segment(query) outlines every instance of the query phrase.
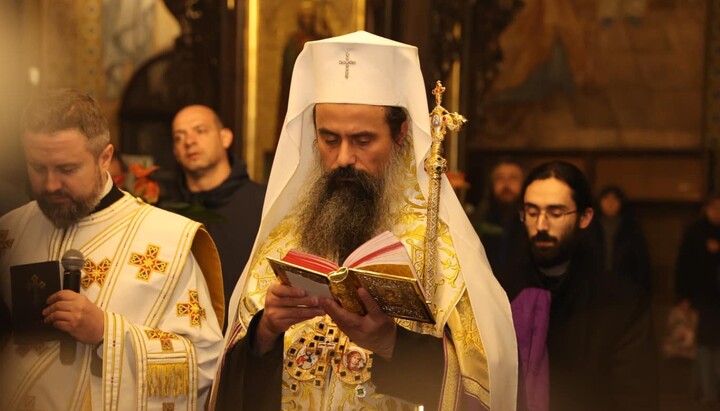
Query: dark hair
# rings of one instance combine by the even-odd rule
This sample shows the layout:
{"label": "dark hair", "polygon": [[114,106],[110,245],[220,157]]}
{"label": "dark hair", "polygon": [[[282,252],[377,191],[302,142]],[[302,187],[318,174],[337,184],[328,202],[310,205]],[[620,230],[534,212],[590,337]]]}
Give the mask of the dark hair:
{"label": "dark hair", "polygon": [[524,198],[528,186],[535,181],[554,178],[563,182],[568,185],[571,190],[573,199],[578,210],[581,211],[592,207],[593,199],[589,183],[582,171],[573,164],[563,161],[551,161],[540,165],[531,170],[526,179],[522,191],[522,198]]}
{"label": "dark hair", "polygon": [[57,89],[44,92],[32,99],[25,109],[22,118],[22,125],[24,133],[52,133],[67,130],[77,130],[87,138],[87,149],[97,157],[110,143],[110,135],[108,123],[97,101],[87,94],[73,89]]}
{"label": "dark hair", "polygon": [[504,156],[497,159],[490,170],[490,174],[494,173],[499,166],[504,165],[511,165],[515,166],[521,170],[524,175],[525,168],[520,162],[510,157]]}
{"label": "dark hair", "polygon": [[[390,129],[390,133],[392,138],[396,140],[400,134],[401,128],[403,123],[408,120],[408,115],[404,108],[396,106],[384,106],[386,112],[385,119]],[[315,120],[316,114],[316,110],[317,104],[313,108],[313,123]]]}
{"label": "dark hair", "polygon": [[626,207],[627,197],[624,192],[619,186],[614,185],[610,185],[605,187],[599,192],[598,197],[598,203],[604,198],[609,195],[613,195],[619,200],[620,204],[620,213],[622,213]]}
{"label": "dark hair", "polygon": [[390,129],[391,136],[395,139],[397,139],[400,133],[402,125],[409,118],[404,108],[395,106],[386,106],[386,121]]}

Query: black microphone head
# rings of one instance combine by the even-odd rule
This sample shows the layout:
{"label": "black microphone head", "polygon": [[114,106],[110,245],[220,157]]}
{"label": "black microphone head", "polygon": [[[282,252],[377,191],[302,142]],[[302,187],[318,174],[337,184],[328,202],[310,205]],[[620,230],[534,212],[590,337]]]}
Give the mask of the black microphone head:
{"label": "black microphone head", "polygon": [[79,250],[73,249],[68,249],[63,255],[61,261],[62,265],[66,271],[80,271],[84,263],[84,258],[83,254]]}

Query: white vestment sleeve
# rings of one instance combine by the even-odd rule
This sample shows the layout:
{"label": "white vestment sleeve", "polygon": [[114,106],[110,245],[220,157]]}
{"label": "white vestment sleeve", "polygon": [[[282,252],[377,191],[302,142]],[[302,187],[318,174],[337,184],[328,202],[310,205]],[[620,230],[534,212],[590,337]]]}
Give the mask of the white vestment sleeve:
{"label": "white vestment sleeve", "polygon": [[129,322],[124,315],[106,312],[104,341],[101,348],[103,361],[102,378],[93,376],[93,408],[108,410],[161,410],[165,409],[184,410],[202,410],[212,383],[218,357],[222,349],[222,332],[212,307],[208,289],[202,272],[192,254],[188,258],[177,285],[171,294],[156,329]]}

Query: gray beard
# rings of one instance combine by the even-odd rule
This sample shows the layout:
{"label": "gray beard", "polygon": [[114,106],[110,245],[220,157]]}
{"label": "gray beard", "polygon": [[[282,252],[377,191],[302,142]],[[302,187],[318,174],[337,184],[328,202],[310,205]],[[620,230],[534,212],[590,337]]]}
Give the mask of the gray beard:
{"label": "gray beard", "polygon": [[327,258],[340,263],[359,246],[379,233],[392,227],[404,199],[403,184],[406,171],[403,162],[404,155],[410,145],[406,144],[401,148],[394,148],[386,165],[376,177],[350,167],[323,172],[321,163],[317,157],[314,175],[310,176],[311,187],[301,202],[298,220],[299,246],[304,251]]}
{"label": "gray beard", "polygon": [[99,173],[94,188],[90,196],[78,199],[74,198],[69,194],[61,190],[51,194],[63,194],[72,200],[68,205],[59,206],[49,201],[48,197],[51,193],[43,192],[37,196],[37,202],[40,209],[43,213],[53,224],[56,228],[65,229],[75,224],[81,219],[89,215],[97,206],[101,200],[100,196],[102,192],[103,187],[101,175]]}

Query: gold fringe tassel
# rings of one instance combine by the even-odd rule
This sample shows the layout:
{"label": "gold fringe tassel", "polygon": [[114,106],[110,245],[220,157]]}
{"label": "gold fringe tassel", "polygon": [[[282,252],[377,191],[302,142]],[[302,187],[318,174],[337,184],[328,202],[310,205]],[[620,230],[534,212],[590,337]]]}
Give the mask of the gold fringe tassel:
{"label": "gold fringe tassel", "polygon": [[148,394],[151,396],[168,397],[177,397],[181,395],[187,396],[189,383],[189,374],[187,362],[182,363],[156,364],[148,364],[147,376]]}

